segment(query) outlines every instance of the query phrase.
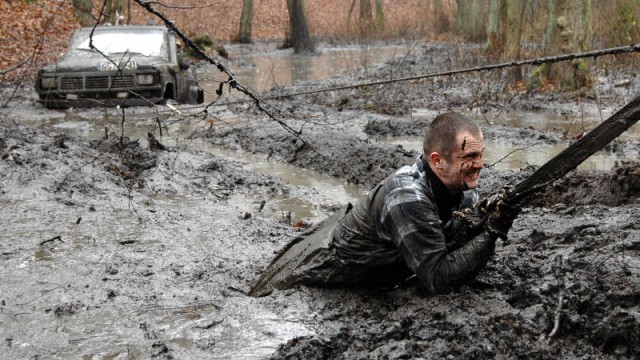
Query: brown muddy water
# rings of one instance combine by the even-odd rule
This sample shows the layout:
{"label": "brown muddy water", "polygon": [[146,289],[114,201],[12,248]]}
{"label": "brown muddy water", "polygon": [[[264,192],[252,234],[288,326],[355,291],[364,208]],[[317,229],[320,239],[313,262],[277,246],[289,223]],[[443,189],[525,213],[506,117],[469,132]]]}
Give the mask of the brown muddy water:
{"label": "brown muddy water", "polygon": [[[294,85],[308,81],[332,78],[345,73],[351,73],[357,71],[366,74],[375,70],[384,61],[394,58],[401,58],[412,52],[414,45],[409,44],[405,46],[389,45],[338,47],[318,47],[316,55],[300,55],[292,54],[290,49],[278,49],[278,43],[266,43],[250,46],[233,44],[229,45],[229,51],[233,54],[228,62],[222,61],[234,74],[239,82],[258,94],[273,88]],[[216,69],[212,67],[200,70],[201,85],[208,95],[206,100],[213,100],[215,92],[218,88],[218,82],[227,79]]]}
{"label": "brown muddy water", "polygon": [[[147,115],[141,114],[134,114],[124,127],[124,134],[132,140],[138,140],[142,147],[148,147],[147,133],[152,131],[162,144],[174,148],[185,146],[215,155],[239,163],[244,170],[266,174],[279,178],[283,181],[292,185],[302,186],[313,189],[322,197],[336,204],[342,204],[348,202],[353,202],[365,194],[368,190],[346,182],[340,179],[310,170],[279,162],[260,156],[241,151],[237,151],[214,145],[202,139],[189,139],[189,135],[195,130],[203,126],[201,121],[184,121],[177,125],[170,126],[163,130],[163,137],[159,136],[154,123],[143,119]],[[57,113],[45,120],[20,119],[22,123],[49,127],[52,132],[59,132],[89,140],[97,140],[103,137],[106,129],[119,133],[118,124],[114,124],[114,115],[99,120],[88,118],[86,114],[76,113]],[[276,194],[265,200],[269,202],[273,216],[280,219],[290,217],[291,223],[314,220],[319,216],[325,216],[305,198],[285,196]],[[256,208],[265,197],[258,193],[254,200]]]}

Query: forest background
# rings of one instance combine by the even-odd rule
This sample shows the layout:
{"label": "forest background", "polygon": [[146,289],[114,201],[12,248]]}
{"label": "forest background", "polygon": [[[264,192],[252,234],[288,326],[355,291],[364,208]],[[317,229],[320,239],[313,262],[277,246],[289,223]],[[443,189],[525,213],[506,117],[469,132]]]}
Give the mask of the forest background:
{"label": "forest background", "polygon": [[[287,2],[302,2],[312,39],[329,43],[366,43],[389,40],[414,40],[428,42],[442,41],[462,43],[476,43],[484,45],[488,61],[515,60],[558,53],[585,51],[591,49],[636,44],[640,38],[638,23],[640,16],[640,0],[592,1],[588,0],[330,0],[253,0],[251,41],[283,41],[287,37],[290,26]],[[65,51],[74,30],[82,26],[80,7],[89,0],[1,0],[0,6],[0,83],[17,83],[33,79],[35,73],[41,66],[52,63]],[[171,19],[182,32],[192,38],[206,36],[220,44],[238,39],[243,4],[248,0],[166,0],[151,2],[154,7]],[[99,13],[117,1],[124,23],[145,24],[151,20],[159,23],[158,19],[132,0],[93,0],[92,18],[87,21],[97,21]],[[553,50],[549,32],[562,21],[570,22],[559,30],[566,36]],[[635,61],[636,57],[624,57],[623,62]],[[524,74],[515,74],[517,80]],[[571,14],[564,18],[562,13]]]}

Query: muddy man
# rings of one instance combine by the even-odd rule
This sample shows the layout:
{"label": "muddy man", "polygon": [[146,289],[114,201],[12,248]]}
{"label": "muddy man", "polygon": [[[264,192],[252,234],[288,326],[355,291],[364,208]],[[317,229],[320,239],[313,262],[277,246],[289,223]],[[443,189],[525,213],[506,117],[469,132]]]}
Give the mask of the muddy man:
{"label": "muddy man", "polygon": [[269,295],[274,289],[287,289],[299,284],[311,286],[392,286],[415,274],[428,293],[443,293],[448,292],[473,279],[493,255],[497,237],[505,238],[520,209],[501,200],[491,212],[479,206],[477,189],[480,172],[483,166],[484,138],[479,126],[461,114],[447,113],[438,116],[428,125],[424,135],[423,152],[413,165],[404,166],[378,184],[368,195],[354,206],[350,204],[291,241],[272,262],[249,292],[253,296]]}

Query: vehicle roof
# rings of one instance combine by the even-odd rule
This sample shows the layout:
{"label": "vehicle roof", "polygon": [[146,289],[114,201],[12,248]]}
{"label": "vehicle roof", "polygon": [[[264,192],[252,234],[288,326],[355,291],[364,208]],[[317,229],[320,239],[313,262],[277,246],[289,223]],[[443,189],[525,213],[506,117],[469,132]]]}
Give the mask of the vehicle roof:
{"label": "vehicle roof", "polygon": [[89,32],[93,31],[98,32],[106,32],[129,31],[159,31],[168,32],[168,28],[164,26],[158,25],[100,25],[102,26],[80,28],[75,32]]}

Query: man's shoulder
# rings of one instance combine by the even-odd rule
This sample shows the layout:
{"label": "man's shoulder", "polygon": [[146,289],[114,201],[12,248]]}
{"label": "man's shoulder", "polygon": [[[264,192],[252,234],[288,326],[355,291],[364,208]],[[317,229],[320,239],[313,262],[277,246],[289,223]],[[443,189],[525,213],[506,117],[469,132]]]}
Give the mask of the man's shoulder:
{"label": "man's shoulder", "polygon": [[402,177],[403,176],[413,176],[411,177],[419,176],[419,172],[417,167],[414,165],[405,165],[398,169],[397,169],[393,175],[394,176]]}
{"label": "man's shoulder", "polygon": [[419,158],[412,164],[403,166],[397,170],[392,176],[395,177],[402,178],[409,181],[418,181],[422,182],[427,183],[425,167],[420,158]]}
{"label": "man's shoulder", "polygon": [[390,176],[388,177],[386,186],[388,191],[400,191],[404,190],[414,192],[424,193],[428,195],[432,194],[431,187],[424,173],[419,167],[415,165],[407,165],[400,168]]}

